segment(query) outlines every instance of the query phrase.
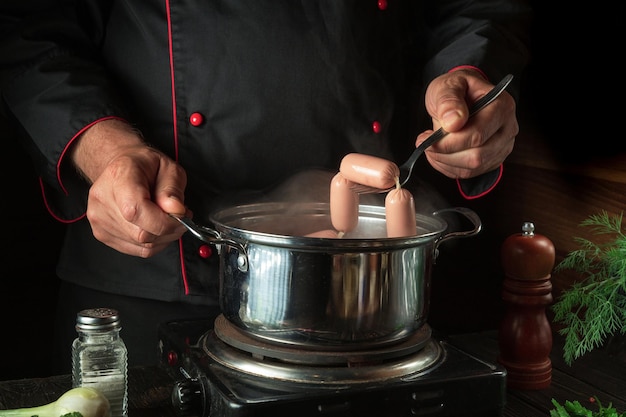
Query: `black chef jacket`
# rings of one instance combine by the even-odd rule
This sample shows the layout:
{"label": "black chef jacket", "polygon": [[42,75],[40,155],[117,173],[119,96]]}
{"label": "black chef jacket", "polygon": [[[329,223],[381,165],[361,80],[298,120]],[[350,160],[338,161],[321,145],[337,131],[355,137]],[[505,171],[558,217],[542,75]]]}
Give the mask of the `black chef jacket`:
{"label": "black chef jacket", "polygon": [[0,4],[0,67],[3,104],[18,127],[40,175],[49,212],[69,227],[57,270],[62,279],[104,291],[163,300],[215,303],[217,296],[217,261],[214,250],[188,233],[150,260],[124,255],[95,240],[85,215],[88,186],[63,159],[71,143],[87,126],[107,118],[124,118],[140,130],[146,141],[167,153],[184,167],[189,177],[185,200],[199,222],[207,222],[209,213],[224,202],[224,196],[244,191],[259,194],[285,179],[307,169],[337,170],[342,157],[349,152],[373,154],[401,161],[413,147],[416,134],[430,126],[422,104],[425,85],[435,77],[462,64],[479,68],[495,83],[507,73],[519,74],[526,62],[527,7],[518,1],[414,0],[99,0],[61,1],[25,0]]}

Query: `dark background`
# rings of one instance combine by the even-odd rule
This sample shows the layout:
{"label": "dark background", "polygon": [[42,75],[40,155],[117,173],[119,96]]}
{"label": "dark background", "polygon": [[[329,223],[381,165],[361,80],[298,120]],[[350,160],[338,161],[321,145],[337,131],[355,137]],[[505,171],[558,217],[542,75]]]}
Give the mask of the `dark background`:
{"label": "dark background", "polygon": [[[624,51],[624,3],[612,4],[607,1],[585,4],[584,9],[575,9],[572,2],[532,1],[535,13],[532,31],[532,60],[523,78],[518,114],[522,129],[539,129],[559,157],[571,161],[582,161],[595,154],[610,154],[624,151],[626,143],[620,121],[624,119],[623,100],[625,79],[620,62]],[[62,239],[63,226],[52,219],[45,209],[31,162],[19,146],[14,135],[0,117],[0,135],[4,148],[4,162],[0,165],[4,196],[1,208],[5,241],[1,252],[0,313],[2,318],[0,352],[0,379],[14,379],[48,375],[47,343],[50,339],[58,283],[54,270]],[[501,310],[500,295],[502,272],[498,263],[498,250],[504,236],[520,230],[494,231],[486,227],[480,236],[442,247],[433,276],[430,321],[432,327],[443,332],[453,333],[497,328]],[[469,205],[459,199],[449,181],[433,175],[433,182],[440,185],[453,205]],[[483,204],[490,204],[490,200],[468,204],[481,214]],[[458,268],[459,262],[463,263],[462,273]]]}
{"label": "dark background", "polygon": [[62,239],[63,226],[48,215],[43,203],[37,178],[27,155],[19,146],[4,121],[0,118],[0,136],[4,145],[3,162],[0,166],[4,197],[0,208],[3,227],[3,243],[0,254],[2,269],[0,273],[0,312],[1,316],[0,337],[0,379],[14,379],[47,374],[47,345],[52,336],[52,331],[58,283],[54,270]]}

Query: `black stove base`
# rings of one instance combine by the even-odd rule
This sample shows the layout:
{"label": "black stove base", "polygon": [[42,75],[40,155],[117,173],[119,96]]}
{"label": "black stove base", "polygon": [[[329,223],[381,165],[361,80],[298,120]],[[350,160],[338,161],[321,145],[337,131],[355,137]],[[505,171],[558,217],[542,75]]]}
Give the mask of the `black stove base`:
{"label": "black stove base", "polygon": [[178,382],[172,394],[172,402],[182,416],[215,417],[352,417],[400,417],[404,416],[445,417],[465,416],[470,417],[501,416],[505,404],[506,372],[503,367],[481,361],[466,353],[444,340],[438,339],[445,354],[440,363],[427,372],[373,383],[314,385],[273,380],[269,378],[262,378],[231,369],[215,362],[197,344],[212,328],[213,320],[172,322],[163,324],[159,330],[163,363]]}

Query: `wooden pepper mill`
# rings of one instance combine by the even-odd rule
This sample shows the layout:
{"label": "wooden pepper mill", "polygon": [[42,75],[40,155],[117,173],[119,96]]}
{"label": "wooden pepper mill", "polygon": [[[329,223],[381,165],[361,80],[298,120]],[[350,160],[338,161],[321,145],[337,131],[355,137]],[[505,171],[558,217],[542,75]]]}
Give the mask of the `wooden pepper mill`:
{"label": "wooden pepper mill", "polygon": [[498,361],[507,369],[507,384],[508,388],[531,390],[547,388],[551,384],[552,367],[550,356],[553,340],[551,326],[546,315],[546,308],[552,301],[552,285],[550,280],[555,260],[555,249],[553,244],[547,237],[533,233],[535,228],[533,222],[525,222],[522,226],[522,233],[511,235],[504,242],[501,249],[501,258],[505,276],[503,284],[502,297],[506,308],[499,330],[499,354]]}

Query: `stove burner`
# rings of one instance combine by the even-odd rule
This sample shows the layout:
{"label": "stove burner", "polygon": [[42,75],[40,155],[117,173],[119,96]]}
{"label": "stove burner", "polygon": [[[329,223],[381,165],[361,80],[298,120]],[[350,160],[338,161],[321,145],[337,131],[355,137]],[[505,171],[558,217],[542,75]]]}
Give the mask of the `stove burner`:
{"label": "stove burner", "polygon": [[359,416],[364,417],[394,416],[453,417],[500,417],[505,402],[506,372],[502,366],[483,362],[455,347],[440,336],[429,338],[421,349],[406,356],[382,359],[378,362],[353,364],[341,363],[302,365],[268,357],[263,350],[253,353],[231,346],[218,337],[214,327],[215,317],[199,320],[166,322],[159,328],[162,362],[177,380],[172,392],[172,404],[181,416],[218,417],[318,417],[322,415],[329,417]]}
{"label": "stove burner", "polygon": [[[395,344],[366,349],[358,345],[340,351],[336,350],[330,351],[304,348],[298,345],[275,344],[259,338],[238,328],[221,314],[214,321],[214,331],[217,337],[227,344],[250,354],[256,359],[275,359],[287,363],[313,365],[321,365],[359,366],[383,362],[394,358],[405,357],[419,351],[427,345],[431,336],[431,328],[426,324],[404,341]],[[222,350],[218,343],[208,340],[210,346],[204,347],[208,354],[214,349]]]}
{"label": "stove burner", "polygon": [[247,335],[232,325],[221,315],[216,319],[214,331],[207,333],[200,342],[203,351],[214,361],[233,370],[260,377],[270,378],[274,380],[313,384],[344,384],[369,383],[409,376],[414,377],[425,374],[435,368],[444,357],[444,352],[439,343],[430,338],[431,331],[428,326],[410,339],[394,347],[386,347],[379,350],[338,352],[313,351],[277,346],[261,342]]}

